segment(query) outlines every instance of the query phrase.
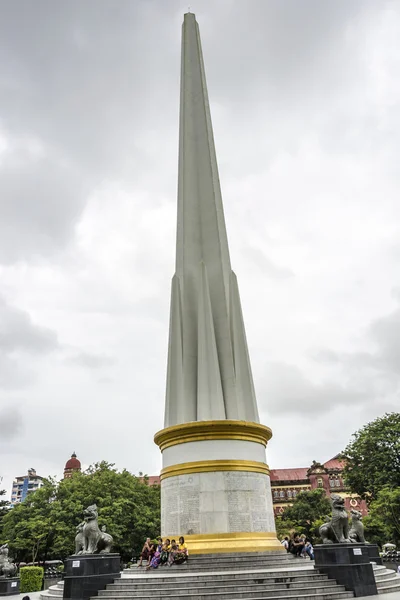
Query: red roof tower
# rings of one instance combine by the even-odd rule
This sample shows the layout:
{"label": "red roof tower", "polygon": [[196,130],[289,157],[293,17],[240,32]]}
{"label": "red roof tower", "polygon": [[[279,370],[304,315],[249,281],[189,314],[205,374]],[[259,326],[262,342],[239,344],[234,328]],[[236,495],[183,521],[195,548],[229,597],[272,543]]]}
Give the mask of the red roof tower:
{"label": "red roof tower", "polygon": [[66,462],[64,469],[64,479],[69,478],[76,472],[80,472],[81,470],[81,463],[77,458],[77,456],[75,452],[73,452],[70,459]]}

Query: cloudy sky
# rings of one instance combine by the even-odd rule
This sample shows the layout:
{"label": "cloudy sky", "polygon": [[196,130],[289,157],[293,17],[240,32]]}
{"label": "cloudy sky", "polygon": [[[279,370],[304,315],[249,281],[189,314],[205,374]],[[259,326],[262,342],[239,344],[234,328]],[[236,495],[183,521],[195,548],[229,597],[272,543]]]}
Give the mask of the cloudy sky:
{"label": "cloudy sky", "polygon": [[[4,0],[0,25],[0,458],[2,487],[9,488],[13,477],[34,466],[41,475],[60,475],[67,457],[75,450],[85,466],[102,458],[135,472],[159,473],[161,460],[152,435],[163,426],[170,283],[174,271],[181,21],[189,0],[70,0],[66,2],[47,0]],[[400,170],[400,4],[389,0],[301,0],[197,0],[190,5],[200,25],[233,268],[238,276],[261,418],[275,432],[269,448],[270,467],[308,466],[313,459],[325,461],[343,449],[351,434],[369,419],[400,408]]]}

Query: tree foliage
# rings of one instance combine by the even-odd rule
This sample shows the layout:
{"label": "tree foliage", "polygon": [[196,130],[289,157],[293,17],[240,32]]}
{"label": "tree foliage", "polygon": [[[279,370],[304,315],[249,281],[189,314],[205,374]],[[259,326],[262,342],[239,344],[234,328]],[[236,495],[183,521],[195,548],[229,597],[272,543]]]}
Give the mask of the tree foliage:
{"label": "tree foliage", "polygon": [[311,539],[315,539],[319,536],[318,531],[319,527],[331,513],[331,504],[323,489],[317,489],[309,491],[304,491],[298,494],[292,505],[287,507],[282,514],[278,517],[276,522],[278,534],[281,537],[288,535],[294,530],[300,534],[304,534]]}
{"label": "tree foliage", "polygon": [[158,535],[160,530],[160,486],[150,486],[127,471],[118,472],[113,465],[103,461],[94,465],[85,473],[77,473],[59,483],[51,479],[45,480],[43,487],[28,496],[25,501],[13,508],[4,518],[3,538],[8,540],[14,557],[19,561],[30,561],[56,559],[63,559],[74,551],[75,528],[83,519],[83,509],[92,504],[97,504],[99,516],[99,527],[105,525],[107,531],[114,537],[114,550],[120,553],[125,560],[139,552],[147,536],[154,537]]}
{"label": "tree foliage", "polygon": [[10,508],[10,502],[5,499],[4,496],[6,496],[6,490],[0,490],[0,540],[2,536],[3,519],[4,517],[8,512]]}
{"label": "tree foliage", "polygon": [[353,439],[342,453],[345,460],[344,476],[346,483],[350,488],[352,492],[357,494],[369,503],[378,498],[379,491],[387,485],[393,488],[400,487],[400,413],[389,413],[367,424],[353,435]]}
{"label": "tree foliage", "polygon": [[386,486],[379,491],[376,499],[369,505],[369,514],[362,520],[366,529],[366,539],[372,543],[377,543],[381,546],[385,543],[393,543],[400,547],[400,487],[393,488]]}

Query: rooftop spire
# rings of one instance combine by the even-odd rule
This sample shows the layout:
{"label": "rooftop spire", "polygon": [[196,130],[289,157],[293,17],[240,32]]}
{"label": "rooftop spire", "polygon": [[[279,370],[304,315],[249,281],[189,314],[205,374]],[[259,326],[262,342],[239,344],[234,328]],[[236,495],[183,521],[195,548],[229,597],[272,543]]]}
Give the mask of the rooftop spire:
{"label": "rooftop spire", "polygon": [[238,419],[259,422],[236,277],[231,268],[209,104],[199,30],[194,14],[189,12],[184,17],[182,42],[179,156],[178,207],[176,270],[172,283],[170,329],[165,426],[200,420]]}

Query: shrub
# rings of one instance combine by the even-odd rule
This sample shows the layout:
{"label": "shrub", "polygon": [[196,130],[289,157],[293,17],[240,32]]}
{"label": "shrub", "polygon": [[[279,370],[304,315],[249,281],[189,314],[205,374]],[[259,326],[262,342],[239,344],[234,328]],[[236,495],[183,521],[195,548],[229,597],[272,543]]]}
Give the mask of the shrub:
{"label": "shrub", "polygon": [[31,567],[22,567],[20,570],[20,593],[36,592],[42,590],[42,583],[43,579],[44,571],[43,567],[37,567],[33,566]]}

